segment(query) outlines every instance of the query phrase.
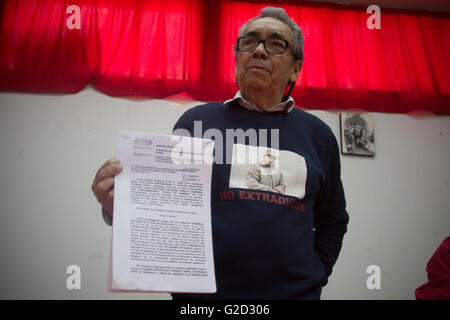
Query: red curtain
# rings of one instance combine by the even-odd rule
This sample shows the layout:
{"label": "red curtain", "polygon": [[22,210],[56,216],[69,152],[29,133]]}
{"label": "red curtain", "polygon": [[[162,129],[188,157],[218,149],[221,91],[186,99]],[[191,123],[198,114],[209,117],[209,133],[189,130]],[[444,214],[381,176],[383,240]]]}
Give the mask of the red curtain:
{"label": "red curtain", "polygon": [[[216,101],[230,99],[238,89],[235,83],[233,46],[240,26],[268,5],[283,7],[303,30],[305,39],[305,58],[303,69],[292,94],[299,106],[314,109],[343,109],[356,108],[370,111],[404,113],[420,109],[440,114],[450,114],[450,19],[449,14],[440,14],[423,11],[408,11],[381,9],[381,29],[369,30],[366,25],[369,15],[364,7],[293,1],[257,1],[157,0],[148,1],[138,0],[73,0],[7,0],[2,3],[0,19],[0,91],[11,91],[75,93],[90,85],[111,96],[139,96],[159,98],[186,91],[199,101]],[[70,30],[65,23],[74,16],[66,10],[71,4],[80,7],[80,28]]]}

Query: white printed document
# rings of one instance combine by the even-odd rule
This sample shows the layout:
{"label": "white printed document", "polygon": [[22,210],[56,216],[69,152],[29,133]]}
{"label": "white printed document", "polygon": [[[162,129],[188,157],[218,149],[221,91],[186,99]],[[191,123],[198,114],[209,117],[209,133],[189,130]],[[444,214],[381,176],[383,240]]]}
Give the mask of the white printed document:
{"label": "white printed document", "polygon": [[117,155],[123,168],[122,172],[115,177],[114,192],[114,207],[110,285],[110,291],[134,291],[212,293],[216,291],[212,244],[210,196],[214,141],[206,139],[125,131],[120,131],[118,137]]}

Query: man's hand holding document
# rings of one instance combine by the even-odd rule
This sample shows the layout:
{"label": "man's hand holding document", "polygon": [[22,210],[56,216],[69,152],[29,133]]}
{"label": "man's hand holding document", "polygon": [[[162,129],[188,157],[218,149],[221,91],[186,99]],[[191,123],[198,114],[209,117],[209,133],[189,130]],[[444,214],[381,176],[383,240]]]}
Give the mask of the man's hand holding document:
{"label": "man's hand holding document", "polygon": [[197,293],[214,293],[216,289],[213,258],[212,242],[210,196],[214,141],[205,139],[124,131],[119,131],[117,155],[123,168],[122,172],[115,177],[114,190],[114,211],[112,253],[112,264],[110,290],[116,291],[188,292]]}

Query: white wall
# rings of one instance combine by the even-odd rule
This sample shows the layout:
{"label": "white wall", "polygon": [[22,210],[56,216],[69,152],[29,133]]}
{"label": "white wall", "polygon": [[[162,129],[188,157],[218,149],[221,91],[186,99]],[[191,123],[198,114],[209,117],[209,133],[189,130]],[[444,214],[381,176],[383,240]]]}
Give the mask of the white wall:
{"label": "white wall", "polygon": [[[107,275],[111,230],[102,220],[99,206],[90,188],[95,173],[100,165],[115,154],[116,134],[119,129],[165,133],[169,134],[176,119],[189,107],[199,103],[185,100],[134,100],[108,97],[89,88],[75,95],[47,95],[0,93],[0,299],[170,299],[169,294],[120,294],[107,292]],[[450,171],[448,167],[450,160],[450,117],[437,116],[418,118],[402,115],[373,113],[375,121],[376,158],[342,157],[342,177],[346,193],[350,218],[349,230],[344,240],[344,246],[329,283],[324,289],[323,299],[414,299],[414,289],[426,281],[425,267],[428,260],[444,238],[450,234]],[[66,267],[73,264],[81,266],[81,290],[66,290]],[[366,286],[366,267],[374,264],[381,268],[381,290],[369,290]],[[338,112],[310,111],[325,121],[339,138]]]}

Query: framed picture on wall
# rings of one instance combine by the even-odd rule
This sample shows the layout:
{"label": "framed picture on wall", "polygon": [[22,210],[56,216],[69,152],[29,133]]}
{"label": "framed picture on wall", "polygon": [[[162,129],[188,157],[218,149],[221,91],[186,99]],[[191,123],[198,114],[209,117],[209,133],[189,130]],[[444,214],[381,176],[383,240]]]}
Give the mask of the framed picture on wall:
{"label": "framed picture on wall", "polygon": [[349,113],[345,112],[340,114],[340,126],[341,148],[341,153],[344,155],[353,155],[374,157],[375,153],[374,122],[372,115],[360,113]]}

